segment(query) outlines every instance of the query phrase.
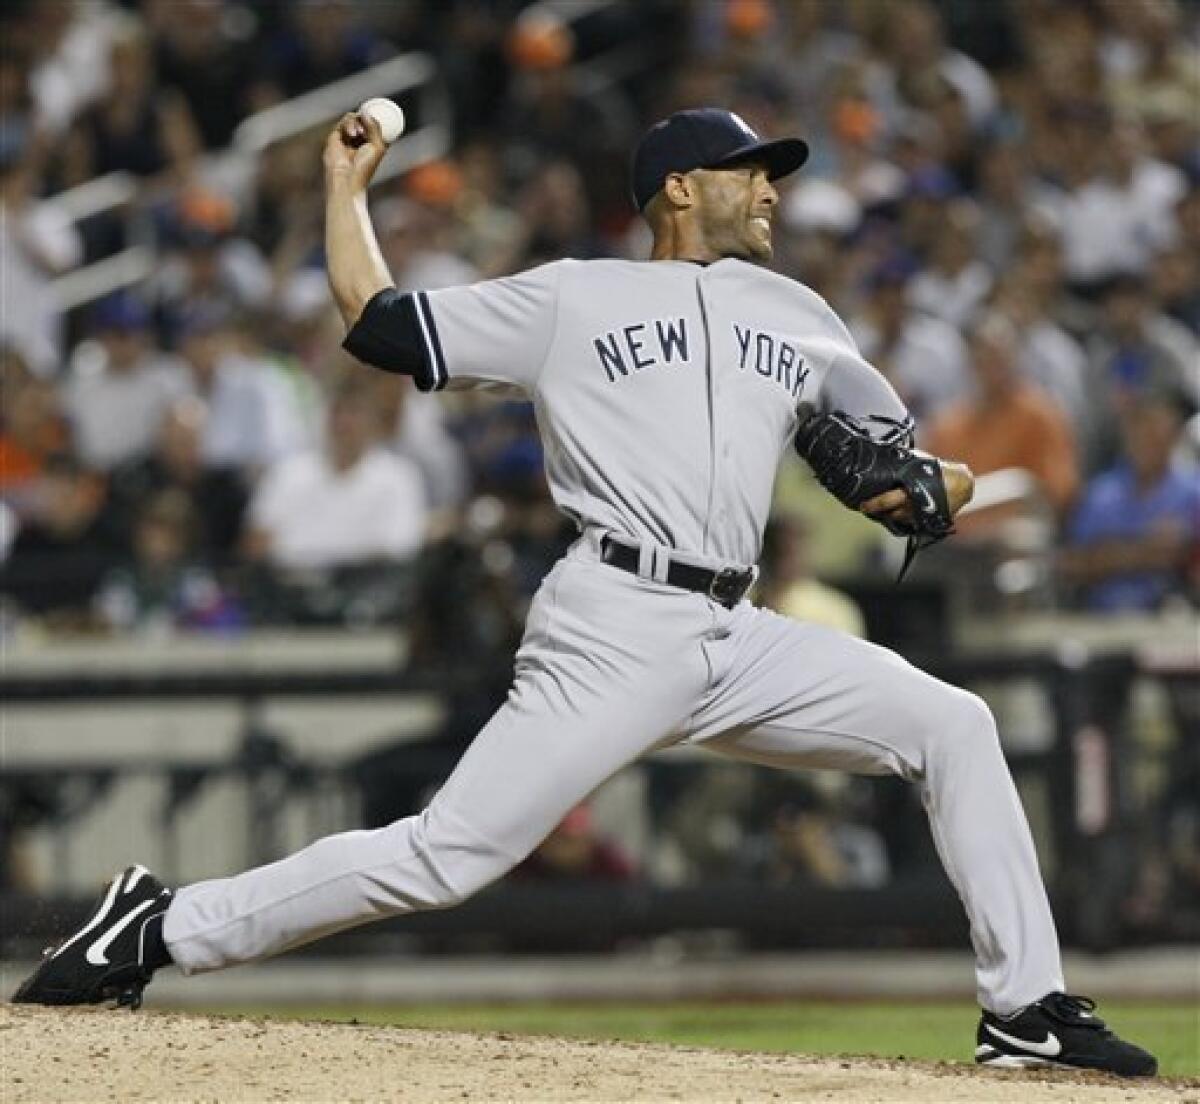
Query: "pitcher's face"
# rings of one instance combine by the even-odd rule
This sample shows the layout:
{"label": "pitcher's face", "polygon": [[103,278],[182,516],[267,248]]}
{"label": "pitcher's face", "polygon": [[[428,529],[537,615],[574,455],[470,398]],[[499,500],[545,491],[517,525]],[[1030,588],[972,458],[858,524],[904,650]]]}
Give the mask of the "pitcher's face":
{"label": "pitcher's face", "polygon": [[775,187],[768,178],[766,166],[760,162],[751,161],[728,168],[694,170],[699,198],[699,223],[708,246],[719,256],[766,261],[772,256],[772,224],[779,197]]}

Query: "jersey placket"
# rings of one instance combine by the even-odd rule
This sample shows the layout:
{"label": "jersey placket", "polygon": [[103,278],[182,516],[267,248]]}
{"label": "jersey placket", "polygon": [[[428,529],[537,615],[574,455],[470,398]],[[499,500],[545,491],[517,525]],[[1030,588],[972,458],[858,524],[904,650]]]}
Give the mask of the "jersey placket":
{"label": "jersey placket", "polygon": [[704,360],[706,395],[709,426],[708,489],[702,533],[701,552],[708,555],[710,549],[712,525],[720,510],[716,506],[718,439],[716,407],[717,392],[716,381],[717,374],[713,356],[713,347],[709,313],[705,298],[703,282],[708,269],[702,269],[696,276],[696,291],[704,339]]}
{"label": "jersey placket", "polygon": [[[724,434],[724,422],[718,418],[722,408],[723,380],[722,367],[714,350],[711,328],[712,317],[705,298],[704,281],[712,270],[704,269],[697,279],[697,290],[705,343],[705,365],[709,427],[709,482],[701,551],[706,554],[712,554],[714,530],[718,533],[729,524],[729,504],[721,482],[721,472],[729,476],[730,449]],[[726,545],[727,541],[717,540],[718,547]]]}

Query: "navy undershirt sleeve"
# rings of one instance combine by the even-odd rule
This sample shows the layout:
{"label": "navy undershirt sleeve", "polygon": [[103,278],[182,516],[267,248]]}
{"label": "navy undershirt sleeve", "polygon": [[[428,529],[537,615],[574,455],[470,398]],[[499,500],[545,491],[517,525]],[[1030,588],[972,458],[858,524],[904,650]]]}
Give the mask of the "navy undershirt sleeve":
{"label": "navy undershirt sleeve", "polygon": [[352,326],[343,342],[343,348],[360,361],[386,371],[412,376],[420,391],[435,390],[437,378],[429,349],[417,316],[413,295],[399,293],[393,286],[377,292],[367,304],[357,322]]}

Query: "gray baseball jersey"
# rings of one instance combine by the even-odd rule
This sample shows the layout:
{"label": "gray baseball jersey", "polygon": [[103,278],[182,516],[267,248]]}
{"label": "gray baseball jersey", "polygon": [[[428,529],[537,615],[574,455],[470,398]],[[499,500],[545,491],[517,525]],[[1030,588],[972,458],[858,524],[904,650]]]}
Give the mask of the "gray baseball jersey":
{"label": "gray baseball jersey", "polygon": [[779,460],[796,432],[800,403],[851,412],[894,434],[908,416],[890,384],[860,356],[848,331],[821,297],[794,281],[740,260],[725,259],[704,267],[692,262],[558,261],[514,277],[418,295],[419,310],[439,386],[512,385],[533,399],[546,454],[546,469],[554,501],[583,528],[591,525],[726,563],[748,565],[757,561]]}
{"label": "gray baseball jersey", "polygon": [[[622,766],[657,748],[686,740],[723,755],[779,767],[829,768],[900,775],[921,786],[936,845],[970,919],[980,1002],[995,1013],[1008,1013],[1063,987],[1056,935],[1026,822],[987,707],[978,697],[933,679],[889,651],[833,631],[786,619],[742,601],[730,608],[699,592],[670,584],[662,567],[673,558],[712,567],[750,565],[757,558],[779,458],[791,441],[801,404],[847,411],[889,435],[907,432],[906,413],[890,387],[859,355],[846,330],[822,300],[802,285],[730,258],[705,267],[686,262],[562,261],[509,279],[415,296],[426,386],[516,386],[535,402],[553,497],[580,525],[581,537],[546,578],[532,603],[509,695],[426,809],[380,830],[330,836],[270,866],[180,889],[164,920],[164,937],[175,962],[188,974],[268,956],[367,920],[455,904],[502,875],[532,850],[570,809]],[[606,563],[601,550],[606,533],[638,548],[636,574]]]}

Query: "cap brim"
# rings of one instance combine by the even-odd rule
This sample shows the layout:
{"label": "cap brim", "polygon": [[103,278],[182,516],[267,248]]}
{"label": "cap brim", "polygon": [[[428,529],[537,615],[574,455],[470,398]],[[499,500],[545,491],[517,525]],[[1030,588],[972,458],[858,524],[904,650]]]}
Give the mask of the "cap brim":
{"label": "cap brim", "polygon": [[796,137],[768,142],[752,143],[705,165],[706,168],[726,168],[746,161],[759,160],[766,164],[768,179],[775,180],[794,172],[806,162],[809,156],[809,148],[806,142]]}

